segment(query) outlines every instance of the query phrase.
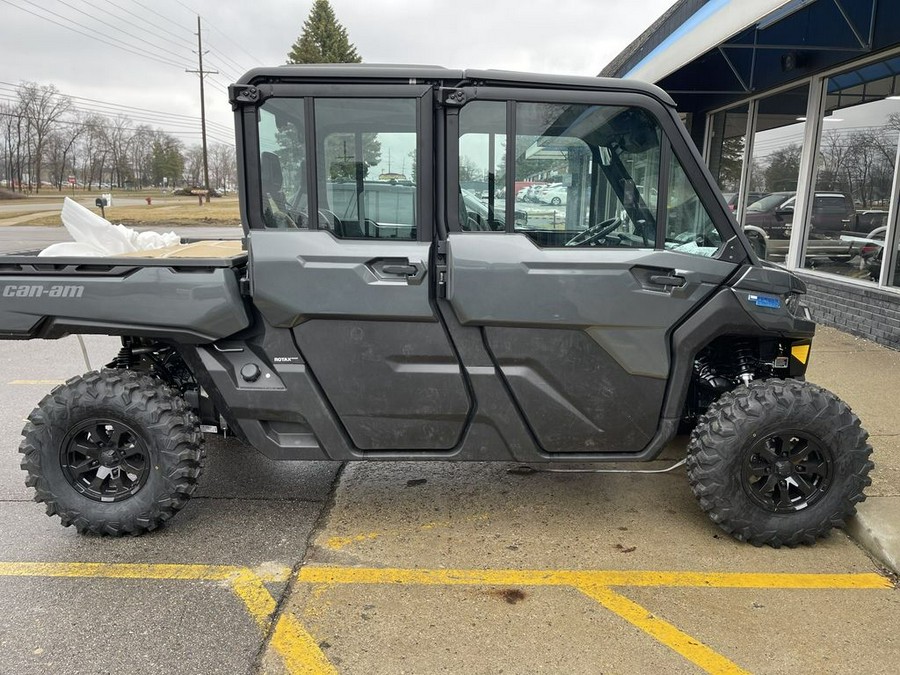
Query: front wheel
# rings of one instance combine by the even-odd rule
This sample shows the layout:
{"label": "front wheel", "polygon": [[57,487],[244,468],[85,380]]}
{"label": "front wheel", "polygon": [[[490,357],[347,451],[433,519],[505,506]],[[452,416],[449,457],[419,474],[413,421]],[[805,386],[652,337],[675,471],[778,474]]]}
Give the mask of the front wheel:
{"label": "front wheel", "polygon": [[845,403],[826,390],[804,381],[771,379],[740,386],[713,403],[693,431],[688,448],[688,472],[690,484],[703,509],[716,524],[736,538],[760,546],[766,544],[775,547],[814,543],[855,513],[855,504],[865,499],[864,488],[872,483],[868,475],[874,464],[869,459],[872,449],[858,418]]}
{"label": "front wheel", "polygon": [[74,378],[53,390],[28,417],[19,451],[23,454],[22,467],[27,473],[26,485],[35,489],[35,501],[46,503],[47,515],[58,515],[63,526],[74,525],[79,532],[111,535],[138,534],[155,529],[183,507],[196,488],[205,455],[197,418],[187,407],[183,399],[159,381],[128,370],[105,370]]}

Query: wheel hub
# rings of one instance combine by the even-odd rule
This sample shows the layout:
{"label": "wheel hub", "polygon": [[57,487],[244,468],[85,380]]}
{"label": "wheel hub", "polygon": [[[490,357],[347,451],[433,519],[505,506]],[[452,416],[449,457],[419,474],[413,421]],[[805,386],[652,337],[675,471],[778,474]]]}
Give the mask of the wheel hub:
{"label": "wheel hub", "polygon": [[793,473],[793,464],[788,460],[780,460],[775,463],[775,468],[777,475],[783,478],[790,477]]}
{"label": "wheel hub", "polygon": [[827,491],[831,483],[833,471],[833,459],[831,449],[816,438],[805,432],[786,430],[765,436],[754,444],[746,453],[742,471],[742,484],[745,491],[754,502],[768,511],[776,513],[790,513],[805,509],[819,500]]}
{"label": "wheel hub", "polygon": [[142,488],[150,474],[149,454],[139,434],[128,425],[117,420],[103,419],[89,419],[75,426],[67,436],[60,449],[60,462],[63,473],[69,484],[79,493],[92,500],[104,502],[116,502],[129,498]]}
{"label": "wheel hub", "polygon": [[113,468],[119,465],[120,459],[118,452],[114,449],[111,448],[101,451],[99,461],[102,466],[109,468]]}

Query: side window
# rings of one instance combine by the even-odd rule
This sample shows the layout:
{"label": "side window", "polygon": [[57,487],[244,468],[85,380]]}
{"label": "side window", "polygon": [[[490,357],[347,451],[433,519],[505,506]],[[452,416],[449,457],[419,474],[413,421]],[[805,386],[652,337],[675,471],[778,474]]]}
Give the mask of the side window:
{"label": "side window", "polygon": [[309,226],[308,209],[308,196],[305,189],[305,142],[304,99],[270,99],[259,109],[258,126],[260,149],[261,207],[266,228],[290,229]]}
{"label": "side window", "polygon": [[699,198],[681,164],[673,152],[671,156],[667,194],[666,215],[666,249],[696,255],[708,257],[714,256],[723,241],[706,209]]}
{"label": "side window", "polygon": [[459,186],[458,203],[460,228],[464,231],[488,232],[506,230],[506,216],[505,207],[506,102],[476,101],[462,108],[459,119]]}
{"label": "side window", "polygon": [[655,120],[644,111],[632,107],[533,103],[516,103],[515,173],[516,207],[527,213],[527,221],[515,224],[516,231],[522,231],[542,247],[581,246],[652,248],[655,244],[661,132]]}
{"label": "side window", "polygon": [[316,179],[318,202],[318,228],[331,230],[336,237],[352,239],[390,239],[415,240],[417,223],[416,155],[417,151],[416,99],[322,99],[315,100]]}

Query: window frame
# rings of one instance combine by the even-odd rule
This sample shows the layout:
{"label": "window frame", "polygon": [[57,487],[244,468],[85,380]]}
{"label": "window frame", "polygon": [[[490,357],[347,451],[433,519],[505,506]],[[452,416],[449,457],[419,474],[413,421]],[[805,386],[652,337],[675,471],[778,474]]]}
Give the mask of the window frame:
{"label": "window frame", "polygon": [[[337,241],[359,242],[374,241],[385,243],[414,241],[409,239],[339,238],[326,228],[319,228],[318,218],[310,218],[310,227],[295,230],[267,228],[263,218],[261,181],[259,123],[259,108],[270,98],[303,100],[305,121],[306,165],[305,176],[309,214],[318,213],[318,153],[315,117],[315,103],[316,99],[345,98],[364,100],[369,99],[411,99],[415,101],[416,121],[416,160],[417,170],[416,193],[416,242],[433,241],[435,224],[434,220],[434,119],[432,99],[434,88],[429,84],[331,84],[318,82],[307,84],[273,84],[265,86],[264,97],[258,107],[242,109],[245,147],[237,159],[245,166],[247,197],[247,213],[242,214],[251,230],[257,229],[275,232],[326,231]],[[246,157],[256,158],[247,163]]]}
{"label": "window frame", "polygon": [[[495,87],[464,87],[460,91],[466,104],[477,101],[497,101],[506,103],[506,131],[507,135],[506,166],[515,166],[515,144],[508,141],[516,136],[516,120],[515,109],[517,103],[546,103],[550,104],[629,107],[640,109],[656,122],[661,131],[659,179],[657,203],[657,235],[655,246],[644,250],[665,250],[666,208],[668,200],[669,166],[673,154],[679,161],[723,242],[722,249],[713,259],[735,259],[735,253],[727,243],[737,236],[725,208],[716,194],[712,177],[696,148],[686,142],[674,109],[669,109],[654,99],[637,93],[614,91],[589,91],[553,90]],[[446,174],[445,191],[448,196],[454,194],[459,185],[459,112],[463,106],[446,108]],[[506,198],[506,234],[526,234],[514,231],[515,194],[514,189],[516,176],[508,170],[504,183]],[[455,202],[447,197],[444,216],[449,234],[463,232],[459,222],[458,209],[452,208]]]}

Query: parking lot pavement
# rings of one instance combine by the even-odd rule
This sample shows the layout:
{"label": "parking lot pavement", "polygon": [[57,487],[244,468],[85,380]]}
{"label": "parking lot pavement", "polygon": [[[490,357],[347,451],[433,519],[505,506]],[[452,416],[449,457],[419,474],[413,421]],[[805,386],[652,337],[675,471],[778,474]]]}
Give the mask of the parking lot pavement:
{"label": "parking lot pavement", "polygon": [[[513,464],[352,463],[340,475],[332,463],[273,463],[230,440],[209,442],[210,461],[197,495],[164,529],[138,538],[84,537],[46,517],[24,486],[16,451],[23,418],[54,383],[85,369],[76,340],[0,342],[0,533],[0,672],[43,673],[65,668],[73,673],[146,672],[299,673],[768,672],[895,672],[900,594],[865,552],[840,531],[811,548],[774,550],[741,544],[724,535],[699,511],[682,470],[652,475],[525,472]],[[115,338],[86,338],[92,367],[110,360],[119,346]],[[889,415],[873,407],[872,425],[882,435],[890,430]],[[670,459],[683,455],[683,438],[665,451]],[[671,459],[636,468],[663,468]]]}
{"label": "parking lot pavement", "polygon": [[[318,531],[282,611],[295,617],[320,646],[309,658],[325,658],[341,673],[402,672],[743,672],[841,672],[851,665],[860,672],[893,672],[897,641],[892,625],[900,618],[900,596],[867,555],[840,531],[813,547],[777,550],[740,544],[723,534],[699,511],[683,472],[655,475],[519,473],[509,464],[358,463],[345,469],[326,522]],[[264,661],[267,672],[284,672],[277,654],[268,652]]]}
{"label": "parking lot pavement", "polygon": [[[17,449],[24,418],[54,384],[86,369],[76,340],[69,338],[60,341],[0,342],[0,435],[3,451],[0,455],[0,672],[23,674],[64,671],[74,673],[251,673],[273,624],[271,618],[284,592],[291,569],[303,559],[308,538],[322,512],[338,468],[336,463],[274,463],[232,441],[213,440],[207,444],[209,460],[197,494],[167,526],[147,536],[117,539],[81,536],[44,515],[43,506],[33,503],[19,466]],[[96,367],[110,360],[119,347],[116,338],[87,337],[91,365]]]}

